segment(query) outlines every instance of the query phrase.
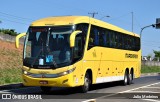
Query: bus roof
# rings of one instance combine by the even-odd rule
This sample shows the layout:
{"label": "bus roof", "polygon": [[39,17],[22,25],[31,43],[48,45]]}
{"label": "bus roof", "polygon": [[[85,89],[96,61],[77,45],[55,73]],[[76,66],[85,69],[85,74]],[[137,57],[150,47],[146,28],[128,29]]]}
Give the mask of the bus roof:
{"label": "bus roof", "polygon": [[55,17],[51,17],[40,19],[36,21],[35,21],[29,26],[53,26],[68,25],[72,25],[80,23],[92,23],[90,24],[105,28],[119,32],[135,36],[139,37],[139,35],[132,32],[130,32],[114,25],[110,24],[106,22],[101,21],[97,19],[86,16],[59,16]]}

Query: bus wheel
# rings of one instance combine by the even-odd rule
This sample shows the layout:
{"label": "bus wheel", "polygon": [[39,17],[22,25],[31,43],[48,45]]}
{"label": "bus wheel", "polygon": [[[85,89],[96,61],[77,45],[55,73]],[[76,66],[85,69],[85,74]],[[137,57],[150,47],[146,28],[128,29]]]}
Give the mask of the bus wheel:
{"label": "bus wheel", "polygon": [[47,93],[50,92],[52,87],[44,86],[42,86],[40,87],[43,93]]}
{"label": "bus wheel", "polygon": [[129,75],[129,79],[128,77],[129,81],[128,79],[128,85],[132,84],[133,82],[133,78],[132,71]]}
{"label": "bus wheel", "polygon": [[128,83],[128,73],[129,72],[125,71],[124,80],[123,79],[123,84],[125,87]]}
{"label": "bus wheel", "polygon": [[81,92],[85,93],[89,90],[91,82],[91,80],[88,73],[86,73],[84,80],[84,84],[85,85],[81,86]]}

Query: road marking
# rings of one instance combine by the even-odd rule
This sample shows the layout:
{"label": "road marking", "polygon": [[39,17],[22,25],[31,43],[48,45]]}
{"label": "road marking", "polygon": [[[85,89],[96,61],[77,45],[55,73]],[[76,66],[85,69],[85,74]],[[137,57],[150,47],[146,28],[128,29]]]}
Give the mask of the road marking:
{"label": "road marking", "polygon": [[124,93],[132,91],[139,89],[145,88],[151,86],[155,85],[160,84],[160,82],[156,83],[155,83],[148,85],[143,86],[136,88],[132,89],[120,92],[118,93]]}
{"label": "road marking", "polygon": [[[136,88],[124,91],[115,93],[116,94],[111,94],[99,97],[98,97],[95,99],[92,99],[93,100],[97,100],[96,99],[101,98],[111,96],[117,95],[117,94],[121,93],[134,92],[132,91],[144,88],[155,85],[160,84],[160,82],[156,83],[155,83],[143,86]],[[154,100],[152,100],[152,101],[156,102],[160,102],[160,101]],[[81,102],[90,102],[87,100],[83,101]],[[152,99],[144,99],[149,101],[150,100],[151,102],[151,100]],[[88,99],[90,100],[92,100],[90,99]],[[92,102],[93,101],[91,101],[91,102]]]}
{"label": "road marking", "polygon": [[1,91],[0,92],[1,93],[9,93],[11,92]]}
{"label": "road marking", "polygon": [[129,91],[132,93],[160,93],[160,92],[147,91]]}
{"label": "road marking", "polygon": [[145,87],[147,88],[151,88],[160,89],[160,87]]}
{"label": "road marking", "polygon": [[142,100],[154,102],[160,102],[160,100],[156,100],[150,99],[142,99]]}
{"label": "road marking", "polygon": [[88,99],[90,100],[81,101],[84,102],[96,102],[96,99]]}

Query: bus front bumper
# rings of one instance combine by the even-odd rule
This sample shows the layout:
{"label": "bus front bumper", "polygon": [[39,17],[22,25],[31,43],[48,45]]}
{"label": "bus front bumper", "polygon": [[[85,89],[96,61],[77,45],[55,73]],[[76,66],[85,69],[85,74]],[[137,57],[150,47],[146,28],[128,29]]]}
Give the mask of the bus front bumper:
{"label": "bus front bumper", "polygon": [[27,75],[23,74],[22,78],[23,76],[23,82],[24,86],[46,86],[61,87],[74,87],[75,86],[73,82],[74,78],[73,77],[73,73],[71,73],[60,77],[54,78],[45,78],[45,76],[43,77],[42,75],[42,78],[37,78],[31,77]]}

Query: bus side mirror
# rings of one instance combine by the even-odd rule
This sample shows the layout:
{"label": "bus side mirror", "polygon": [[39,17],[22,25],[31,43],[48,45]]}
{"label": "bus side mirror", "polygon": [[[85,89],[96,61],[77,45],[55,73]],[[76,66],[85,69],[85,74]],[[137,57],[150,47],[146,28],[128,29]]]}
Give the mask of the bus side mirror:
{"label": "bus side mirror", "polygon": [[24,36],[26,35],[26,33],[22,33],[16,36],[16,40],[15,45],[16,43],[16,48],[19,48],[19,39]]}
{"label": "bus side mirror", "polygon": [[76,31],[75,31],[71,34],[70,39],[70,46],[71,48],[75,46],[75,39],[76,35],[80,34],[81,33],[83,32],[78,30]]}

